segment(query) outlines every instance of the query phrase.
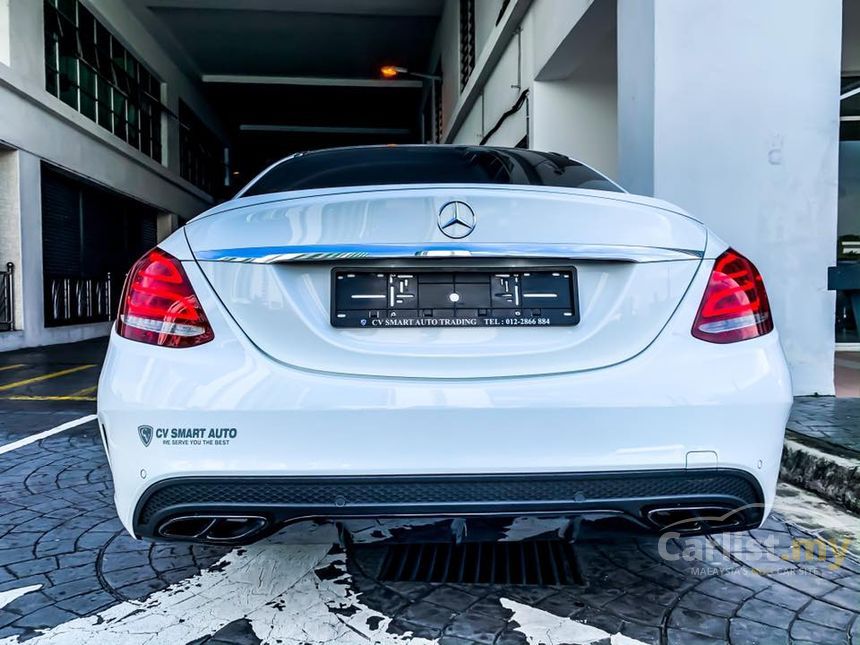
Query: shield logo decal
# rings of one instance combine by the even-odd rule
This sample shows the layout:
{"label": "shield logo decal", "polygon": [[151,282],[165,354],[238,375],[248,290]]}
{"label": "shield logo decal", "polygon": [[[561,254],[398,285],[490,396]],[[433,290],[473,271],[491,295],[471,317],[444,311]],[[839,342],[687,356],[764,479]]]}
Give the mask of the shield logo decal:
{"label": "shield logo decal", "polygon": [[150,445],[153,435],[153,428],[148,425],[142,425],[138,427],[138,431],[140,439],[144,446],[147,447]]}

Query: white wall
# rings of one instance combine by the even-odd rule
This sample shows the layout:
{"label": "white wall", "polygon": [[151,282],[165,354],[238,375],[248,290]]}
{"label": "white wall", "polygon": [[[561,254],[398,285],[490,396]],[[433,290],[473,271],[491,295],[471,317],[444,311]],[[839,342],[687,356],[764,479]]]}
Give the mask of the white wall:
{"label": "white wall", "polygon": [[[503,115],[514,106],[523,90],[530,89],[532,77],[531,72],[531,49],[530,44],[532,40],[531,19],[527,14],[521,25],[521,33],[514,35],[506,45],[492,73],[487,79],[482,91],[484,121],[483,134],[485,135],[498,124]],[[528,134],[526,119],[527,106],[523,105],[520,110],[506,119],[498,130],[487,143],[492,145],[513,146]]]}
{"label": "white wall", "polygon": [[[827,289],[826,270],[835,263],[838,119],[841,25],[841,3],[837,0],[706,0],[657,0],[653,3],[619,0],[619,59],[620,179],[627,186],[653,183],[653,194],[683,206],[756,263],[764,275],[797,394],[833,394],[834,296]],[[652,77],[650,88],[641,79]]]}
{"label": "white wall", "polygon": [[[500,47],[499,56],[478,91],[479,95],[451,137],[455,143],[478,143],[516,102],[522,91],[529,90],[528,102],[516,113],[508,117],[486,143],[512,147],[528,134],[531,148],[558,151],[593,164],[611,176],[617,172],[614,7],[612,0],[534,0],[518,24],[520,30],[504,42],[493,40],[492,33],[483,41],[479,40],[478,59],[487,58],[487,48]],[[446,5],[439,36],[443,65],[459,65],[458,16],[459,2],[450,0]],[[458,83],[451,83],[446,72],[444,112],[448,115],[448,122],[460,99]]]}
{"label": "white wall", "polygon": [[[540,75],[551,60],[557,53],[567,39],[571,37],[574,30],[592,6],[596,4],[595,0],[535,0],[529,11],[529,17],[533,21],[532,28],[534,36],[531,42],[534,64],[534,75]],[[587,34],[577,34],[579,39],[585,39]]]}
{"label": "white wall", "polygon": [[476,0],[475,5],[475,17],[476,51],[480,53],[489,40],[490,34],[495,26],[502,4],[502,0]]}
{"label": "white wall", "polygon": [[565,79],[554,81],[535,81],[533,91],[532,115],[533,121],[533,137],[531,147],[538,150],[547,150],[561,153],[592,166],[613,179],[617,178],[617,105],[616,44],[613,32],[574,73]]}
{"label": "white wall", "polygon": [[655,98],[655,12],[653,3],[618,0],[617,54],[618,58],[618,105],[617,109],[619,154],[618,161],[618,180],[623,187],[634,194],[654,195],[654,177],[655,135],[654,120]]}
{"label": "white wall", "polygon": [[[447,0],[436,37],[430,68],[441,58],[443,73],[442,95],[443,131],[447,133],[449,141],[460,143],[478,143],[484,135],[516,101],[522,89],[527,89],[530,83],[532,62],[530,18],[522,15],[529,4],[528,0],[511,0],[501,23],[495,23],[501,3],[489,0],[484,8],[481,0],[476,1],[476,50],[477,64],[466,87],[460,88],[459,23],[459,0]],[[522,113],[513,118],[488,142],[497,145],[515,145],[527,133],[524,108]],[[519,25],[523,27],[522,40],[512,30]],[[471,96],[475,103],[464,105]]]}
{"label": "white wall", "polygon": [[[491,0],[482,8],[482,0],[478,0],[475,7],[481,7],[476,13],[476,47],[478,64],[472,74],[473,79],[483,70],[481,66],[494,48],[498,48],[498,58],[486,78],[476,90],[478,97],[466,113],[458,116],[463,120],[455,131],[451,132],[450,140],[455,143],[478,144],[484,136],[514,104],[522,91],[529,88],[531,80],[531,30],[528,14],[521,22],[522,34],[503,39],[498,38],[503,26],[495,24],[501,4]],[[444,77],[443,86],[443,130],[447,130],[455,112],[462,110],[462,91],[459,85],[459,0],[447,0],[435,46],[441,53]],[[505,146],[514,146],[528,133],[526,119],[527,108],[523,106],[519,113],[507,119],[487,144]],[[455,71],[457,76],[452,76],[448,69]]]}
{"label": "white wall", "polygon": [[0,64],[9,65],[11,60],[10,55],[10,0],[0,0]]}
{"label": "white wall", "polygon": [[464,122],[458,130],[452,142],[456,144],[477,145],[483,137],[482,109],[483,99],[479,97],[473,108],[466,117]]}

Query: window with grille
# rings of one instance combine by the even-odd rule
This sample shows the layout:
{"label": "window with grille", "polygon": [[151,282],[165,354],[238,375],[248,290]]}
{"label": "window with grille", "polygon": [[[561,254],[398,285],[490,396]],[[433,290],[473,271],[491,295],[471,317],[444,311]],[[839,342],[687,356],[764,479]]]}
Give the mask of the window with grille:
{"label": "window with grille", "polygon": [[45,0],[45,40],[46,90],[81,113],[156,161],[162,162],[161,128],[162,108],[160,101],[160,81],[142,64],[77,0]]}
{"label": "window with grille", "polygon": [[460,0],[460,73],[461,89],[465,87],[475,66],[476,52],[475,27],[475,0]]}
{"label": "window with grille", "polygon": [[180,175],[212,196],[225,184],[225,165],[223,160],[224,148],[217,136],[206,126],[185,102],[180,101],[179,110],[180,131],[179,135],[180,153]]}

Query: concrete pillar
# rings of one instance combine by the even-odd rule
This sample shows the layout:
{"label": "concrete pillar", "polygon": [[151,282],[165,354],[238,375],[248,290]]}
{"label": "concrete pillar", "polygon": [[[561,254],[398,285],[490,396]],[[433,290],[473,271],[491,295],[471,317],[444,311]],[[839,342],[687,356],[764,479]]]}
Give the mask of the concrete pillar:
{"label": "concrete pillar", "polygon": [[764,276],[791,369],[796,394],[833,394],[834,295],[826,289],[826,268],[834,264],[836,247],[838,119],[840,76],[841,3],[837,0],[636,0],[618,0],[618,58],[619,179],[630,190],[673,201],[689,211],[758,265]]}
{"label": "concrete pillar", "polygon": [[25,336],[25,347],[41,344],[44,333],[43,255],[42,240],[41,195],[41,164],[38,157],[23,151],[18,151],[19,191],[21,222],[21,297],[19,301],[23,309],[23,317]]}
{"label": "concrete pillar", "polygon": [[15,330],[20,330],[24,328],[24,319],[22,301],[21,224],[21,218],[19,192],[18,151],[0,148],[0,271],[5,271],[7,263],[11,262],[14,266],[14,276],[13,289],[15,305]]}
{"label": "concrete pillar", "polygon": [[11,261],[15,264],[15,332],[0,334],[0,351],[42,344],[45,336],[42,261],[41,206],[41,171],[40,160],[32,154],[18,150],[0,152],[0,263]]}

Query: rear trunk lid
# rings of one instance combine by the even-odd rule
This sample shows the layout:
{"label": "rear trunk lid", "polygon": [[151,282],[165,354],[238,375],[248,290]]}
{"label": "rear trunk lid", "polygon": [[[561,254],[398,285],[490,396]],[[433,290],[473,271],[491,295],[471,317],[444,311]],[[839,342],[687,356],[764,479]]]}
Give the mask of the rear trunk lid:
{"label": "rear trunk lid", "polygon": [[[536,375],[591,370],[622,362],[643,351],[660,333],[683,297],[700,263],[708,233],[697,221],[644,199],[614,193],[538,187],[485,187],[444,185],[296,192],[239,200],[191,222],[185,230],[193,254],[220,300],[251,341],[271,358],[288,365],[317,371],[367,376],[442,378],[476,378]],[[514,267],[561,267],[575,270],[579,322],[574,326],[469,328],[336,328],[331,321],[333,269],[370,267],[377,268],[419,269],[486,268],[495,272]],[[451,239],[440,230],[440,213],[452,200],[467,204],[475,214],[475,229],[463,239]]]}

